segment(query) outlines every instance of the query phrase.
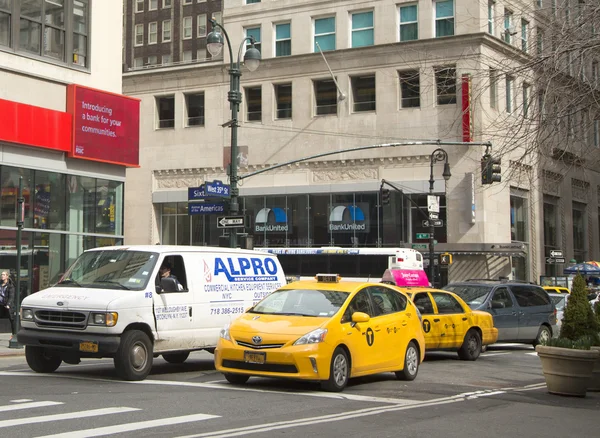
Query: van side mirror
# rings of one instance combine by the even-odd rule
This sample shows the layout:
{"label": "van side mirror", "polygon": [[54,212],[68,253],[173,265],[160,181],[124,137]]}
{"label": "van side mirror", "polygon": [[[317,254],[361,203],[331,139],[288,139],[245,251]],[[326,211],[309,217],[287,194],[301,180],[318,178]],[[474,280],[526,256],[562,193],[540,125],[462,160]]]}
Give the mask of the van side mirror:
{"label": "van side mirror", "polygon": [[161,292],[178,292],[178,287],[176,279],[168,277],[164,278],[161,278],[161,282],[160,286],[161,288]]}
{"label": "van side mirror", "polygon": [[500,301],[496,301],[492,300],[490,304],[492,304],[489,306],[493,309],[496,309],[505,308],[505,307],[504,303]]}

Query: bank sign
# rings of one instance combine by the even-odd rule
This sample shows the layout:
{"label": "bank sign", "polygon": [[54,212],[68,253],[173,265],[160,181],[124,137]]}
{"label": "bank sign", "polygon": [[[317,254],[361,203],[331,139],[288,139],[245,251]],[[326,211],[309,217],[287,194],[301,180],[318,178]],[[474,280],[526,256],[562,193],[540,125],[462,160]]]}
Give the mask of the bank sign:
{"label": "bank sign", "polygon": [[350,232],[365,233],[369,231],[369,225],[368,216],[363,212],[368,211],[369,205],[368,203],[359,203],[351,205],[345,204],[333,205],[329,218],[329,232]]}
{"label": "bank sign", "polygon": [[284,209],[276,207],[272,208],[263,208],[256,214],[254,229],[255,232],[285,233],[289,231],[288,217]]}

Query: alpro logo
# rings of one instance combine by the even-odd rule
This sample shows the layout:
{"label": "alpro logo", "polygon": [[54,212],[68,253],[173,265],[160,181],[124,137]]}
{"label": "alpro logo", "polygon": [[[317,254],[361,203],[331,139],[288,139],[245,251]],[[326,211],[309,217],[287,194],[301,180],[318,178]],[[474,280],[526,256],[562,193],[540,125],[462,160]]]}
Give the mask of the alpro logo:
{"label": "alpro logo", "polygon": [[330,214],[329,221],[329,230],[333,232],[368,232],[368,220],[365,216],[363,209],[368,209],[368,204],[363,203],[358,205],[340,205],[334,206]]}
{"label": "alpro logo", "polygon": [[285,211],[281,208],[262,208],[257,214],[255,220],[255,232],[288,232],[288,219]]}

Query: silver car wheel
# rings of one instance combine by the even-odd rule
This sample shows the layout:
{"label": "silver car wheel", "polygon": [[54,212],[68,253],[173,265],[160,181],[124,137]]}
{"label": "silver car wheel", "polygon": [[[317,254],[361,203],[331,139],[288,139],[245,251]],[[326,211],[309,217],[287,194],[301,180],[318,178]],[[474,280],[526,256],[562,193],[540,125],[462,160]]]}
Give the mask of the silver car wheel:
{"label": "silver car wheel", "polygon": [[348,364],[343,354],[339,354],[334,358],[333,369],[334,379],[337,385],[341,386],[346,382],[348,373]]}
{"label": "silver car wheel", "polygon": [[418,368],[418,363],[419,361],[417,352],[413,345],[409,345],[406,352],[406,366],[410,375],[416,375]]}

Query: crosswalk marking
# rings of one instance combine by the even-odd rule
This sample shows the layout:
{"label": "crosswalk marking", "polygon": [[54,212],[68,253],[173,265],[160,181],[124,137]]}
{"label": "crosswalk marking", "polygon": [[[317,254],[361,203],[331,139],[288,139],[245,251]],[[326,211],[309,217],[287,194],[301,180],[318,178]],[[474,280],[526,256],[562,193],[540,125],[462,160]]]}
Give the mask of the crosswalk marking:
{"label": "crosswalk marking", "polygon": [[128,432],[151,428],[187,423],[211,419],[220,417],[215,415],[201,414],[193,414],[184,416],[144,421],[133,423],[129,423],[83,430],[44,436],[39,438],[82,438],[95,437],[119,433]]}
{"label": "crosswalk marking", "polygon": [[96,416],[113,414],[131,412],[141,410],[137,408],[123,407],[115,407],[111,408],[105,408],[92,410],[82,411],[60,414],[46,415],[42,416],[22,418],[6,420],[0,420],[0,428],[37,423],[65,420],[76,419]]}
{"label": "crosswalk marking", "polygon": [[65,404],[61,402],[45,401],[40,402],[25,402],[18,404],[12,405],[0,406],[0,412],[5,412],[18,410],[34,408],[52,406]]}

